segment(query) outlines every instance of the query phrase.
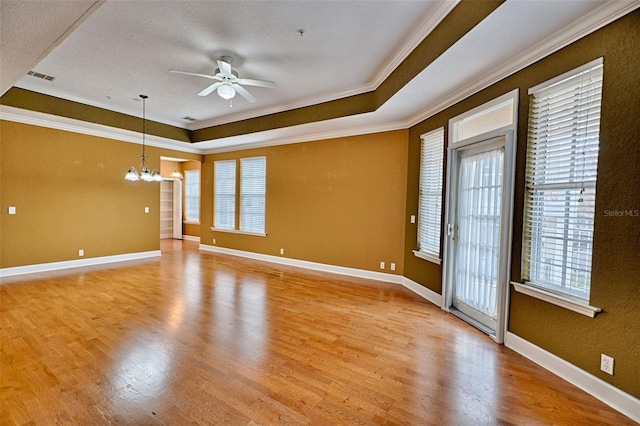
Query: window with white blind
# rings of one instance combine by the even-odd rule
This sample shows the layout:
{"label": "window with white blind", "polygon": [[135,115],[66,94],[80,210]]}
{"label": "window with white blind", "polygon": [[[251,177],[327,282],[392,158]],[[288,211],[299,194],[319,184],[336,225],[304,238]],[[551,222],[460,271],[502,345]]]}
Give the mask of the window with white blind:
{"label": "window with white blind", "polygon": [[439,264],[441,262],[440,254],[442,200],[444,141],[444,128],[440,128],[421,136],[421,152],[419,194],[418,227],[418,251],[414,251],[414,255]]}
{"label": "window with white blind", "polygon": [[523,255],[523,276],[525,283],[588,303],[590,290],[596,182],[597,173],[603,68],[602,58],[529,90],[530,99],[526,178],[526,188]]}
{"label": "window with white blind", "polygon": [[199,222],[200,200],[200,172],[197,170],[187,170],[185,173],[185,218],[187,222]]}
{"label": "window with white blind", "polygon": [[240,159],[241,169],[240,208],[240,230],[248,232],[261,233],[265,233],[265,208],[266,186],[266,157],[254,157]]}
{"label": "window with white blind", "polygon": [[236,160],[226,160],[224,161],[218,161],[214,162],[214,227],[220,229],[235,230],[236,204]]}

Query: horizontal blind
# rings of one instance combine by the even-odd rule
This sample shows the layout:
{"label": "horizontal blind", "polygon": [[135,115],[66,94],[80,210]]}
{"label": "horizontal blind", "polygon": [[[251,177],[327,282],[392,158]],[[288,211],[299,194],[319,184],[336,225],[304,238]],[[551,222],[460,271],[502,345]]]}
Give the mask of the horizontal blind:
{"label": "horizontal blind", "polygon": [[214,227],[224,229],[235,229],[236,181],[236,160],[226,160],[224,161],[218,161],[214,162],[215,175],[214,190]]}
{"label": "horizontal blind", "polygon": [[266,157],[241,158],[241,178],[240,230],[250,232],[265,233],[265,209],[266,187]]}
{"label": "horizontal blind", "polygon": [[199,211],[200,189],[200,174],[198,170],[189,170],[185,172],[185,200],[186,204],[185,213],[185,217],[187,221],[199,221]]}
{"label": "horizontal blind", "polygon": [[561,80],[530,93],[530,105],[527,154],[523,268],[525,279],[530,283],[570,296],[588,300],[590,291],[592,246],[598,154],[603,68],[601,60]]}
{"label": "horizontal blind", "polygon": [[441,221],[442,207],[443,166],[444,150],[444,128],[440,128],[422,136],[420,176],[419,189],[418,234],[418,248],[420,252],[439,258],[440,254]]}

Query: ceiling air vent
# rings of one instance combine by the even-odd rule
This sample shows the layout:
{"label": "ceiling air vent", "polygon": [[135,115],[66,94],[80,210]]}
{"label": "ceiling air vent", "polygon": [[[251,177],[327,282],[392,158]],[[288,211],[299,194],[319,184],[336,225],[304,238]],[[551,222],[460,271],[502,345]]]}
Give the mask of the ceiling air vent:
{"label": "ceiling air vent", "polygon": [[38,78],[43,79],[47,81],[51,81],[55,80],[55,77],[39,73],[33,71],[29,71],[28,74],[29,75]]}
{"label": "ceiling air vent", "polygon": [[184,118],[183,116],[183,119],[189,121],[194,122],[192,121],[197,121],[197,119],[189,116],[185,116]]}

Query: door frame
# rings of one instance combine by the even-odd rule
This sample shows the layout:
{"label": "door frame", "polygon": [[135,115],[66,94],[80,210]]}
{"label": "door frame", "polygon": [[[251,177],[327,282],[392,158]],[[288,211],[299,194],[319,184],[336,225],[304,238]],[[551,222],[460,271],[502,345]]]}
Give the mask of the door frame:
{"label": "door frame", "polygon": [[[467,149],[481,147],[484,142],[488,142],[496,138],[504,137],[504,155],[501,214],[502,218],[500,226],[500,251],[498,261],[497,308],[496,328],[494,334],[487,333],[497,343],[502,344],[508,327],[509,286],[511,271],[511,262],[516,154],[517,142],[516,137],[518,102],[518,89],[515,90],[450,120],[447,154],[446,193],[445,200],[443,260],[442,279],[442,309],[449,312],[452,305],[454,292],[452,286],[455,246],[452,242],[454,221],[457,207],[457,184],[461,151]],[[492,105],[498,104],[509,98],[513,99],[513,119],[511,124],[459,141],[452,141],[453,135],[453,124],[465,117],[476,114],[480,111],[490,109]],[[470,322],[473,325],[486,332],[484,328]]]}
{"label": "door frame", "polygon": [[173,186],[172,184],[173,191],[173,213],[172,217],[173,227],[173,232],[172,239],[183,239],[182,224],[182,181],[179,179],[173,179]]}

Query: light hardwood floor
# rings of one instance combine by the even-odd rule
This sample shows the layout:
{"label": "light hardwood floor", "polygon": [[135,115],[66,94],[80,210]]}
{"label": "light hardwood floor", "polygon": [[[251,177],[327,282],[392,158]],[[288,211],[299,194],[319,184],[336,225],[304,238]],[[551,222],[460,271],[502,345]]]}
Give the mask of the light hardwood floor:
{"label": "light hardwood floor", "polygon": [[350,424],[415,425],[507,425],[511,424],[610,425],[636,424],[601,402],[503,346],[497,345],[483,334],[398,285],[308,271],[198,251],[196,242],[162,241],[162,258],[4,279],[0,289],[1,358],[0,363],[0,421],[1,425],[100,424],[327,425]]}

